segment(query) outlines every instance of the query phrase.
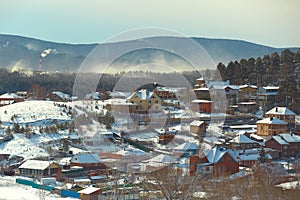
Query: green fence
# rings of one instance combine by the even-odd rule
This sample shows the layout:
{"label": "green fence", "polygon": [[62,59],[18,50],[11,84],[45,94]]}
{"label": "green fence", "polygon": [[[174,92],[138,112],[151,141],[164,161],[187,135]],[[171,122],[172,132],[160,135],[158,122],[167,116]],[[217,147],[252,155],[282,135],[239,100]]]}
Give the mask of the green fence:
{"label": "green fence", "polygon": [[16,182],[16,183],[30,186],[37,189],[41,189],[43,190],[50,191],[54,189],[54,187],[52,186],[48,186],[35,183],[32,181],[24,179],[18,179],[17,177]]}

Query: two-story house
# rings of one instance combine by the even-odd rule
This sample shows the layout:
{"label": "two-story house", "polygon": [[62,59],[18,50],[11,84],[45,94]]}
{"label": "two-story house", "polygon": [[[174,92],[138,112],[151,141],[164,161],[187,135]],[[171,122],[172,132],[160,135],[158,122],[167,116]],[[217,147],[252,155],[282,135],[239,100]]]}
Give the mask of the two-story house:
{"label": "two-story house", "polygon": [[269,136],[276,135],[287,132],[287,125],[288,123],[275,117],[270,117],[263,119],[256,122],[257,126],[257,135],[262,136]]}
{"label": "two-story house", "polygon": [[158,95],[145,89],[143,89],[132,93],[126,100],[129,103],[136,104],[136,106],[133,112],[142,113],[148,113],[150,109],[154,112],[158,112],[162,103],[162,101],[160,97],[158,97]]}
{"label": "two-story house", "polygon": [[295,125],[295,118],[296,114],[288,108],[286,107],[277,107],[277,106],[266,112],[265,116],[268,117],[275,117],[288,123],[288,126],[294,127]]}
{"label": "two-story house", "polygon": [[239,162],[234,153],[231,149],[226,149],[219,146],[216,146],[210,150],[205,151],[199,156],[191,156],[190,159],[190,174],[191,176],[198,175],[212,175],[216,177],[227,175],[230,175],[239,172]]}

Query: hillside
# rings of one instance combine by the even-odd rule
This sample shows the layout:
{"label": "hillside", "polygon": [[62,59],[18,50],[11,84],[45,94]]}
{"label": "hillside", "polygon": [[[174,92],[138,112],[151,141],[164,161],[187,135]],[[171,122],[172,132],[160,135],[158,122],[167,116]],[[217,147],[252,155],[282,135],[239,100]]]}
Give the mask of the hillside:
{"label": "hillside", "polygon": [[[69,44],[52,42],[18,36],[0,34],[0,67],[35,69],[39,69],[39,62],[40,56],[45,50],[49,50],[42,60],[42,68],[46,71],[58,71],[62,72],[67,71],[77,71],[80,65],[84,59],[97,44]],[[261,45],[239,40],[217,39],[199,38],[192,38],[204,47],[204,48],[216,63],[222,62],[226,64],[230,61],[235,60],[239,60],[242,58],[256,57],[275,52],[279,53],[285,48],[275,48]],[[188,39],[184,38],[166,37],[145,38],[146,39],[103,44],[103,46],[108,53],[113,53],[125,46],[142,46],[150,42],[164,42],[173,44],[180,41],[180,48],[188,49]],[[172,62],[174,58],[165,52],[149,51],[142,50],[134,53],[119,61],[131,64],[137,64],[140,62],[151,61],[159,59],[163,60],[165,62]],[[296,48],[290,48],[290,50],[295,51],[298,49]]]}

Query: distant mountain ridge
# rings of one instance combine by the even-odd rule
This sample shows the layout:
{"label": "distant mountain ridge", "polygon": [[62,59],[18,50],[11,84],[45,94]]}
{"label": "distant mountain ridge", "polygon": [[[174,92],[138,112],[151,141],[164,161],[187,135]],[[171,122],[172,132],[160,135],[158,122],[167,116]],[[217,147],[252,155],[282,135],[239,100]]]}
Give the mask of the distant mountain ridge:
{"label": "distant mountain ridge", "polygon": [[[35,70],[39,68],[39,62],[41,53],[47,49],[51,49],[51,53],[42,58],[42,69],[46,71],[58,71],[62,72],[67,71],[77,71],[84,59],[98,44],[72,44],[51,42],[20,36],[0,34],[0,67],[33,69]],[[231,61],[238,60],[243,58],[247,59],[253,57],[263,56],[275,52],[279,53],[287,48],[276,48],[239,40],[225,39],[196,38],[192,38],[201,45],[208,53],[216,64],[220,62],[226,64]],[[113,53],[117,48],[119,49],[127,45],[143,45],[143,43],[151,42],[155,40],[161,40],[171,42],[171,43],[182,39],[183,49],[186,41],[186,45],[189,44],[187,38],[165,37],[156,37],[152,38],[147,38],[140,40],[134,40],[103,44],[103,47],[107,49],[107,52]],[[140,51],[120,61],[129,63],[133,60],[137,60],[150,61],[157,58],[157,52],[145,51]],[[167,62],[172,60],[173,58],[163,53],[160,56]],[[288,48],[293,51],[297,51],[299,48]]]}

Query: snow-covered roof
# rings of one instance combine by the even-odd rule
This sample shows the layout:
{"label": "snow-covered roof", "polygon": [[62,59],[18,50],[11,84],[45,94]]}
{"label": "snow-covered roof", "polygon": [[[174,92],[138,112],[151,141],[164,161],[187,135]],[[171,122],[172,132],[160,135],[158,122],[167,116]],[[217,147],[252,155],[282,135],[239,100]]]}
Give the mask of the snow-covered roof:
{"label": "snow-covered roof", "polygon": [[147,154],[143,151],[138,149],[132,149],[126,150],[122,149],[122,150],[116,152],[116,154],[125,156],[129,155],[130,156],[139,156]]}
{"label": "snow-covered roof", "polygon": [[191,126],[200,126],[206,122],[203,121],[195,120],[191,122],[190,125]]}
{"label": "snow-covered roof", "polygon": [[279,88],[279,86],[264,86],[266,87],[261,87],[267,90],[278,90]]}
{"label": "snow-covered roof", "polygon": [[258,124],[279,124],[284,125],[288,124],[288,123],[275,117],[269,117],[264,119],[263,119],[256,122]]}
{"label": "snow-covered roof", "polygon": [[56,94],[58,96],[62,99],[68,100],[72,100],[71,97],[71,95],[64,93],[60,91],[53,91],[52,94]]}
{"label": "snow-covered roof", "polygon": [[14,93],[6,93],[1,95],[0,94],[0,99],[19,99],[22,98],[20,99],[24,98]]}
{"label": "snow-covered roof", "polygon": [[204,152],[205,155],[209,163],[217,163],[227,152],[235,161],[239,162],[238,161],[236,157],[231,149],[227,149],[217,146],[216,146],[210,150]]}
{"label": "snow-covered roof", "polygon": [[249,87],[255,89],[257,89],[257,86],[253,85],[246,84],[244,85],[239,85],[240,90],[241,89]]}
{"label": "snow-covered roof", "polygon": [[141,100],[148,100],[154,93],[149,91],[145,89],[142,89],[138,91],[131,94],[127,99],[131,99],[133,96],[138,95],[138,96],[140,99]]}
{"label": "snow-covered roof", "polygon": [[85,99],[90,99],[97,100],[101,99],[99,97],[99,92],[95,92],[93,93],[87,94],[85,97]]}
{"label": "snow-covered roof", "polygon": [[288,143],[283,139],[279,136],[272,136],[273,139],[281,145],[288,145]]}
{"label": "snow-covered roof", "polygon": [[83,194],[91,194],[100,190],[102,190],[100,188],[92,187],[88,187],[82,190],[78,191],[78,193]]}
{"label": "snow-covered roof", "polygon": [[195,91],[209,91],[209,88],[204,87],[202,88],[197,88],[193,90]]}
{"label": "snow-covered roof", "polygon": [[232,143],[246,144],[249,143],[257,143],[257,142],[251,139],[245,135],[242,134],[237,136],[231,140],[229,141]]}
{"label": "snow-covered roof", "polygon": [[275,187],[278,187],[289,190],[290,189],[298,189],[300,188],[299,183],[299,181],[293,181],[291,182],[287,182],[276,185]]}
{"label": "snow-covered roof", "polygon": [[285,140],[286,142],[291,143],[296,142],[300,142],[300,137],[298,135],[292,134],[280,134],[279,136]]}
{"label": "snow-covered roof", "polygon": [[206,100],[204,100],[196,99],[191,102],[193,103],[212,103],[212,101]]}
{"label": "snow-covered roof", "polygon": [[261,156],[258,154],[241,154],[240,156],[239,154],[239,158],[241,161],[252,160],[259,160],[257,159]]}
{"label": "snow-covered roof", "polygon": [[232,89],[233,90],[239,90],[240,89],[239,86],[235,85],[225,85],[223,88],[223,89],[228,88]]}
{"label": "snow-covered roof", "polygon": [[267,116],[268,114],[283,115],[295,115],[295,113],[288,108],[286,107],[275,107],[273,108],[267,112],[266,111]]}
{"label": "snow-covered roof", "polygon": [[35,160],[34,160],[29,160],[25,161],[21,166],[18,167],[21,169],[32,169],[43,170],[47,169],[52,162],[52,161]]}
{"label": "snow-covered roof", "polygon": [[129,96],[131,94],[128,92],[115,91],[111,91],[113,92],[110,92],[110,96],[113,98],[118,97],[124,97],[125,98]]}
{"label": "snow-covered roof", "polygon": [[165,154],[161,154],[145,161],[146,162],[157,163],[161,163],[165,164],[172,163],[176,161],[176,159],[168,155]]}
{"label": "snow-covered roof", "polygon": [[176,147],[175,146],[175,150],[184,150],[182,151],[191,150],[195,150],[199,148],[198,145],[192,142],[186,142],[182,144]]}
{"label": "snow-covered roof", "polygon": [[81,153],[83,154],[78,154],[74,155],[70,162],[75,163],[86,163],[84,164],[93,163],[97,163],[101,162],[101,159],[98,154],[86,153]]}

